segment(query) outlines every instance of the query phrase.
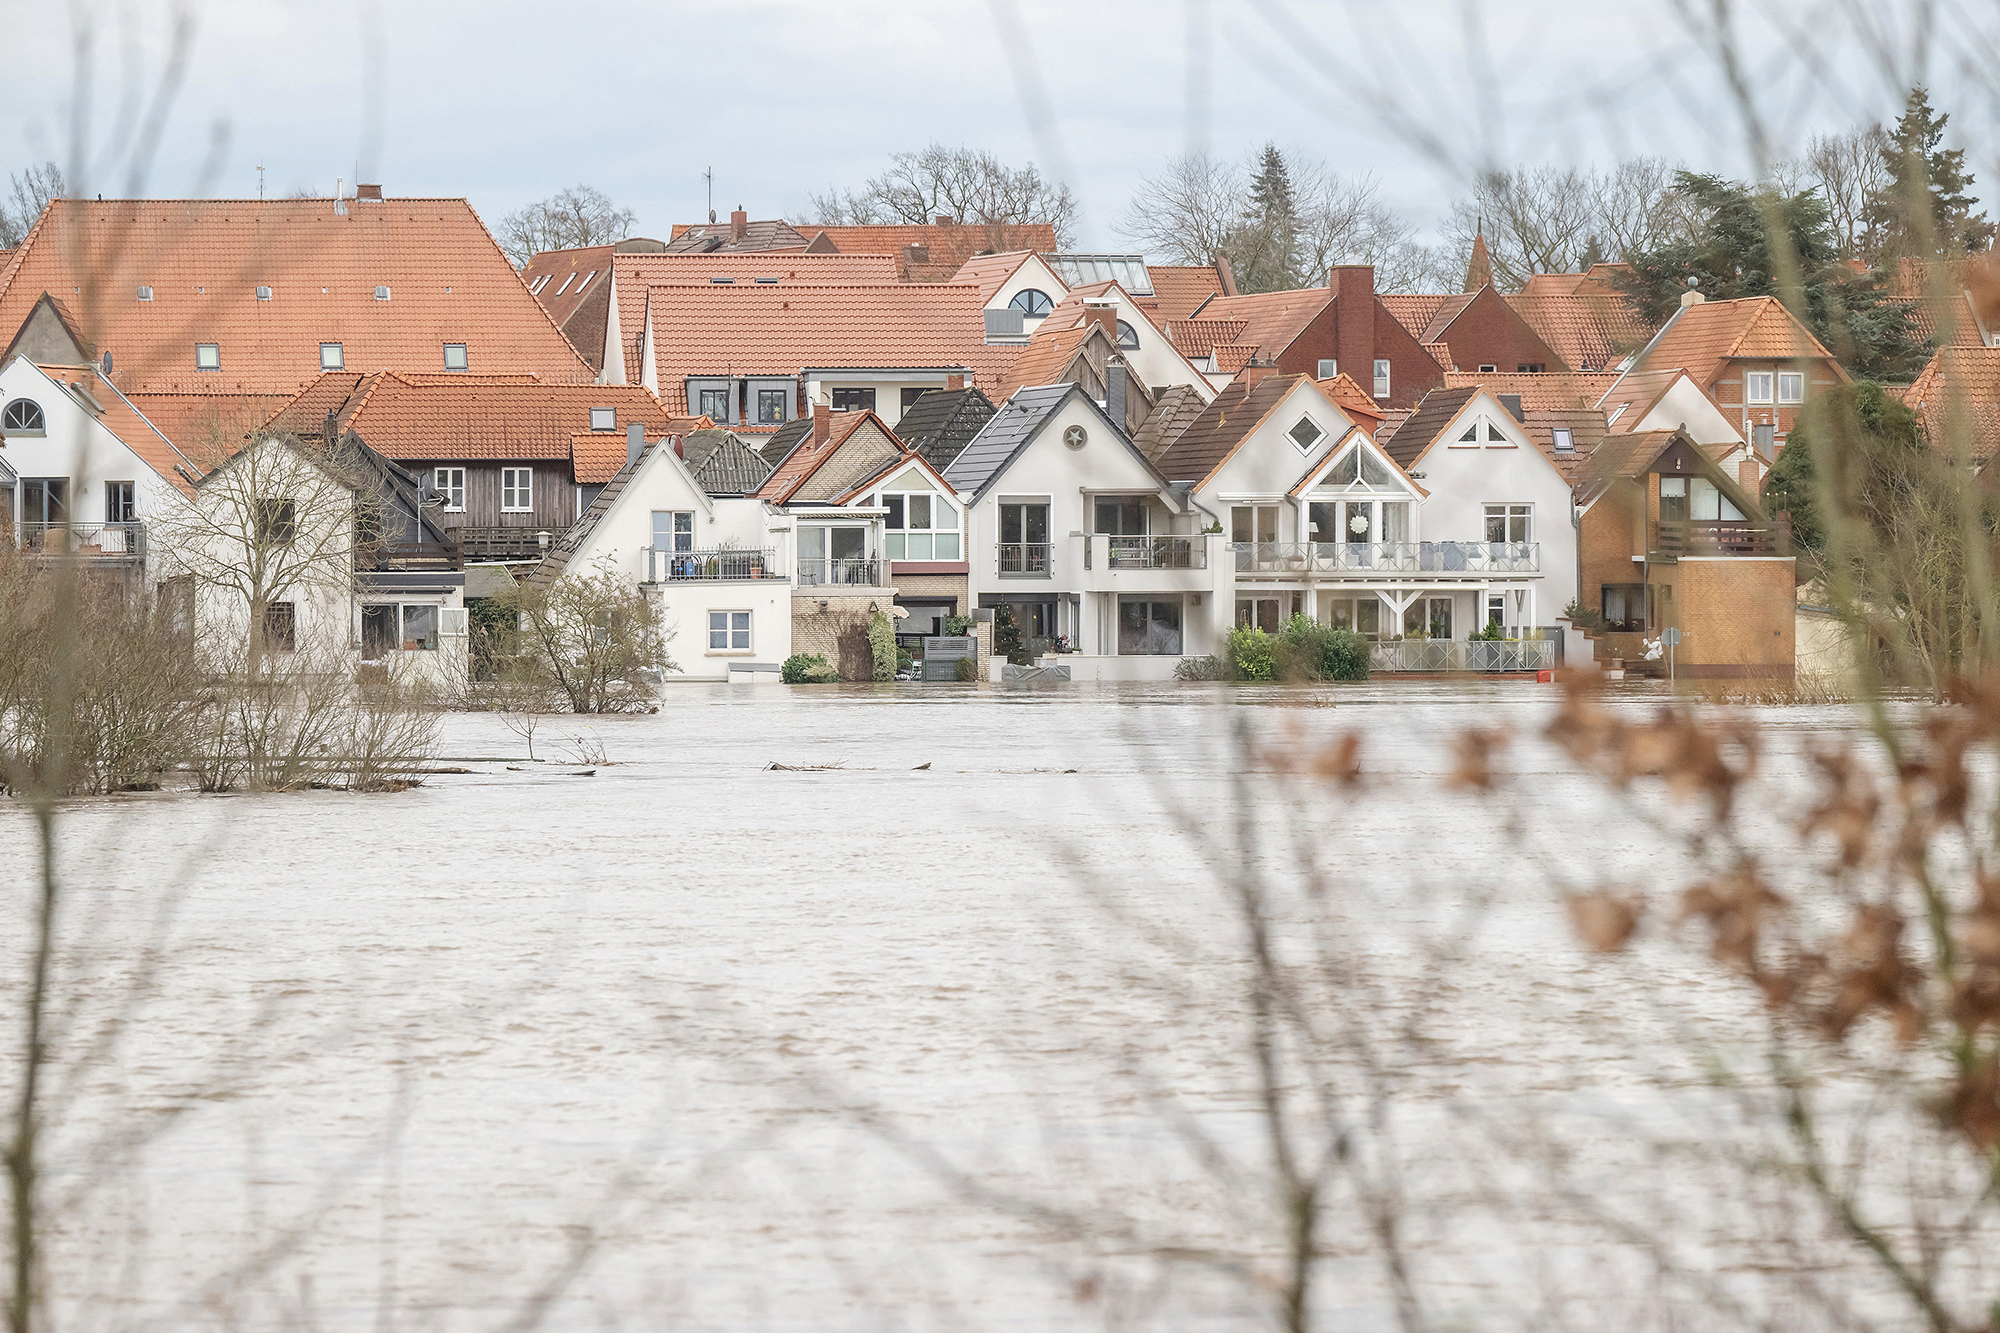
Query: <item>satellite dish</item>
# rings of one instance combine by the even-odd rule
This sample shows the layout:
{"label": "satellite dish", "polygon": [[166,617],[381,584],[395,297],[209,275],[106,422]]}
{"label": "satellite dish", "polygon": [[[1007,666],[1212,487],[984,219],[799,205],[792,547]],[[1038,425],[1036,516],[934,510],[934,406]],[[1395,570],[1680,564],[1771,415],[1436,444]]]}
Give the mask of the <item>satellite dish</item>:
{"label": "satellite dish", "polygon": [[1081,450],[1087,442],[1088,434],[1086,430],[1081,424],[1068,426],[1063,433],[1063,443],[1072,450]]}

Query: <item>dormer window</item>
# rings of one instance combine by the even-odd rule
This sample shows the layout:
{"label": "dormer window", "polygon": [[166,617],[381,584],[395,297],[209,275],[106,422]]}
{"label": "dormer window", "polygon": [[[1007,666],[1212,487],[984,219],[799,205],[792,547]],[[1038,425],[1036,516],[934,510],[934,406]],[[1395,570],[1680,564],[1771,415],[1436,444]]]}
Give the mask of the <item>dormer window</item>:
{"label": "dormer window", "polygon": [[1139,346],[1138,335],[1131,325],[1120,319],[1116,324],[1117,336],[1116,340],[1118,348],[1126,350],[1136,350]]}
{"label": "dormer window", "polygon": [[590,430],[595,431],[611,431],[616,429],[616,411],[614,407],[591,407],[590,412]]}
{"label": "dormer window", "polygon": [[1325,433],[1310,417],[1302,417],[1288,432],[1289,436],[1302,451],[1309,450]]}
{"label": "dormer window", "polygon": [[272,288],[269,286],[264,286],[260,285],[255,288],[255,299],[259,301],[268,301],[272,300]]}
{"label": "dormer window", "polygon": [[1041,319],[1053,310],[1053,303],[1047,294],[1037,289],[1027,288],[1017,293],[1009,302],[1009,307],[1021,311],[1026,319]]}
{"label": "dormer window", "polygon": [[344,368],[343,344],[336,342],[320,344],[320,367],[322,371],[337,371]]}
{"label": "dormer window", "polygon": [[448,343],[443,345],[444,369],[449,372],[461,372],[468,369],[467,346],[461,343]]}
{"label": "dormer window", "polygon": [[149,286],[142,285],[137,288],[137,300],[143,302],[150,302],[154,299],[153,288]]}
{"label": "dormer window", "polygon": [[385,285],[377,285],[374,289],[374,299],[381,301],[387,301],[391,299],[391,290],[389,286]]}
{"label": "dormer window", "polygon": [[211,343],[196,344],[196,371],[220,371],[219,345]]}

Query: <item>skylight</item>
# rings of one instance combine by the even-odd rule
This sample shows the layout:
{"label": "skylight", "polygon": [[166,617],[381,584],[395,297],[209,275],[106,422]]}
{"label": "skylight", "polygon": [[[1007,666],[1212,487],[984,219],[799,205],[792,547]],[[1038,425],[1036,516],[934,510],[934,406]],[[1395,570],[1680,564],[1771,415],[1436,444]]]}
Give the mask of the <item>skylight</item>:
{"label": "skylight", "polygon": [[580,296],[597,274],[598,270],[592,270],[583,280],[576,289]]}
{"label": "skylight", "polygon": [[220,371],[219,345],[210,343],[196,344],[196,370],[201,371]]}
{"label": "skylight", "polygon": [[445,343],[443,347],[444,366],[447,371],[466,371],[468,364],[466,344],[460,343]]}
{"label": "skylight", "polygon": [[575,279],[577,275],[573,271],[559,287],[555,295],[559,296],[563,294]]}
{"label": "skylight", "polygon": [[728,276],[711,276],[710,281],[714,284],[734,284],[735,278]]}
{"label": "skylight", "polygon": [[259,301],[270,301],[272,298],[272,288],[268,286],[258,286],[255,290],[255,298]]}
{"label": "skylight", "polygon": [[595,431],[611,431],[616,429],[616,411],[614,407],[591,407],[590,412],[590,430]]}
{"label": "skylight", "polygon": [[342,344],[337,342],[320,344],[320,366],[323,371],[344,369],[344,358]]}
{"label": "skylight", "polygon": [[381,301],[387,301],[391,299],[391,290],[389,286],[385,285],[379,285],[374,288],[374,299]]}
{"label": "skylight", "polygon": [[137,300],[144,302],[149,302],[153,300],[153,287],[141,285],[137,289]]}
{"label": "skylight", "polygon": [[1555,450],[1559,452],[1573,452],[1574,448],[1572,429],[1565,427],[1554,427],[1553,432],[1553,441]]}

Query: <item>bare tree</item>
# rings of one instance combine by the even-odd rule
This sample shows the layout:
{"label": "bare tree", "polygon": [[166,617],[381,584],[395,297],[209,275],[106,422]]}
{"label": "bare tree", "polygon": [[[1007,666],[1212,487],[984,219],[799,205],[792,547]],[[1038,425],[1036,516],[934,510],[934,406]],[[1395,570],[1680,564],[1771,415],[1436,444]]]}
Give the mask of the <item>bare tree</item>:
{"label": "bare tree", "polygon": [[662,627],[652,602],[612,565],[602,562],[592,573],[522,580],[501,599],[519,619],[520,630],[504,674],[525,685],[540,685],[558,690],[575,713],[605,713],[641,709],[653,700],[651,677],[678,669],[667,652],[670,631]]}
{"label": "bare tree", "polygon": [[619,208],[607,195],[587,185],[580,184],[502,217],[494,236],[516,267],[525,266],[535,253],[548,250],[579,248],[613,243],[626,237],[637,216],[632,210]]}
{"label": "bare tree", "polygon": [[1888,185],[1886,135],[1878,124],[1840,134],[1813,137],[1805,157],[1809,184],[1819,189],[1841,243],[1843,257],[1871,262],[1875,256],[1868,235],[1867,212],[1870,200]]}
{"label": "bare tree", "polygon": [[1442,228],[1461,274],[1475,235],[1483,235],[1492,261],[1494,283],[1504,290],[1519,290],[1534,273],[1578,272],[1596,257],[1618,261],[1678,234],[1692,222],[1687,202],[1673,192],[1675,165],[1657,156],[1625,160],[1609,170],[1550,166],[1491,172],[1477,179],[1471,196],[1454,202]]}
{"label": "bare tree", "polygon": [[11,208],[0,203],[0,249],[11,249],[21,244],[51,199],[62,197],[67,192],[64,176],[55,162],[46,160],[10,177]]}
{"label": "bare tree", "polygon": [[799,226],[927,224],[942,216],[991,230],[994,248],[1011,248],[1014,228],[1046,224],[1054,229],[1058,248],[1074,244],[1079,203],[1066,184],[1043,177],[1035,163],[1013,168],[989,152],[934,142],[920,151],[893,153],[890,167],[858,190],[833,187],[809,197],[807,207],[791,219]]}
{"label": "bare tree", "polygon": [[1115,234],[1143,249],[1149,258],[1168,264],[1199,265],[1211,263],[1216,254],[1228,251],[1245,206],[1246,180],[1242,168],[1204,153],[1191,153],[1172,159],[1160,173],[1145,178],[1123,216],[1114,225]]}

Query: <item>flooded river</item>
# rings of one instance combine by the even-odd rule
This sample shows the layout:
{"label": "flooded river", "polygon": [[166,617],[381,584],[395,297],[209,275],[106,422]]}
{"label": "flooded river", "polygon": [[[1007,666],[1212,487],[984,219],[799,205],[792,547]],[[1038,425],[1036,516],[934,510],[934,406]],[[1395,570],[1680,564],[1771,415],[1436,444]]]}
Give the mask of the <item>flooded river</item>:
{"label": "flooded river", "polygon": [[[653,716],[544,720],[528,746],[493,716],[449,718],[442,751],[468,770],[397,795],[139,796],[76,804],[61,822],[65,907],[47,1278],[65,1327],[895,1329],[1259,1328],[1277,1217],[1247,1038],[1242,932],[1229,886],[1248,868],[1275,887],[1288,940],[1326,939],[1345,967],[1334,1083],[1354,1097],[1356,1171],[1333,1172],[1322,1281],[1310,1297],[1325,1329],[1386,1329],[1396,1309],[1372,1228],[1393,1215],[1426,1308],[1443,1328],[1705,1327],[1716,1308],[1797,1313],[1772,1267],[1791,1262],[1867,1310],[1875,1286],[1727,1160],[1757,1140],[1703,1066],[1713,1053],[1749,1060],[1761,1027],[1751,1006],[1688,948],[1657,944],[1632,963],[1586,957],[1564,924],[1555,875],[1592,857],[1656,892],[1677,886],[1663,845],[1535,742],[1516,743],[1501,802],[1444,794],[1448,737],[1467,726],[1538,727],[1552,688],[1498,681],[1258,693],[1210,686],[670,688]],[[1238,775],[1249,743],[1308,746],[1343,728],[1366,738],[1358,787],[1300,790]],[[11,809],[0,816],[10,907],[6,985],[16,994],[31,830]],[[1846,727],[1839,709],[1767,712],[1781,738]],[[1534,856],[1509,839],[1509,804],[1535,819]],[[1779,756],[1762,782],[1797,793],[1800,764]],[[559,759],[602,748],[592,776]]]}

